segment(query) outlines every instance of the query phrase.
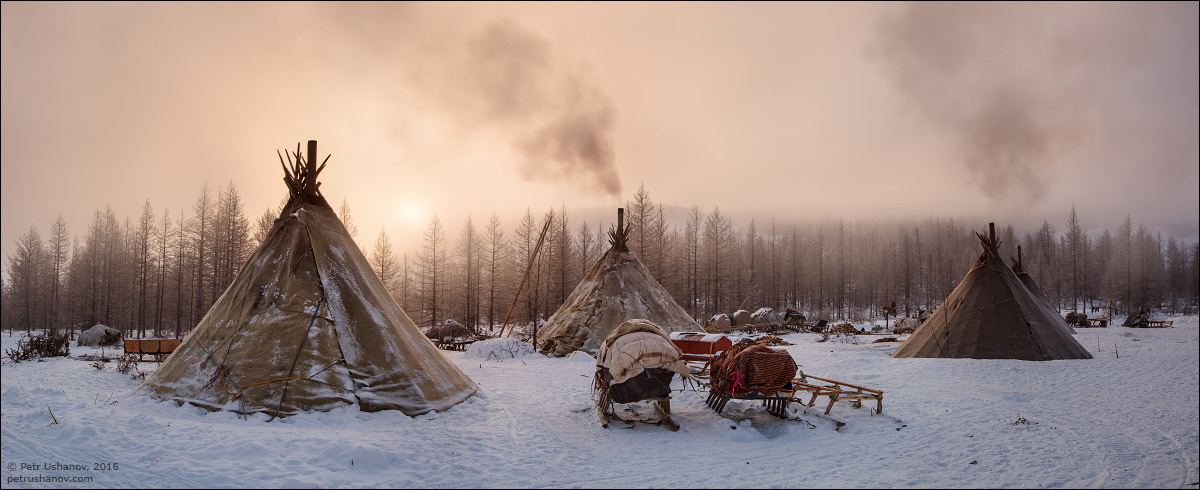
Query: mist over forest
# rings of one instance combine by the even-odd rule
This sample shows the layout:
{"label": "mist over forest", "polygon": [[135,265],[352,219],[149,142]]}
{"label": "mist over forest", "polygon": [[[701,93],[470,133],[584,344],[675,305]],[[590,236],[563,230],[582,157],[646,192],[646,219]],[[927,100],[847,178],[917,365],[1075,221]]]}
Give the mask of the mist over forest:
{"label": "mist over forest", "polygon": [[[895,301],[898,315],[914,316],[935,306],[952,291],[982,250],[974,233],[987,233],[988,222],[945,216],[904,219],[824,219],[748,216],[695,204],[688,207],[658,203],[643,185],[623,206],[631,231],[630,246],[657,280],[701,325],[714,314],[762,308],[793,309],[813,318],[859,322],[883,319],[882,307]],[[190,330],[232,281],[271,228],[284,203],[256,214],[245,210],[238,190],[232,181],[221,187],[202,186],[190,206],[155,209],[147,199],[139,216],[118,216],[110,207],[96,209],[87,227],[70,226],[61,216],[46,228],[31,225],[4,262],[2,327],[9,330],[58,329],[76,333],[97,323],[115,327],[131,335],[180,335]],[[608,247],[607,233],[616,220],[616,208],[528,210],[515,219],[481,211],[455,224],[432,217],[407,247],[396,247],[400,237],[357,227],[349,200],[330,203],[394,299],[424,329],[449,319],[480,328],[499,326],[513,304],[510,324],[530,324],[553,314]],[[1197,311],[1199,249],[1194,237],[1183,239],[1151,228],[1129,216],[1117,228],[1085,229],[1081,224],[1087,213],[1072,208],[1033,227],[995,222],[1002,257],[1012,260],[1020,253],[1023,266],[1060,310],[1094,312],[1102,306],[1118,314],[1152,309],[1184,314]],[[516,302],[512,299],[527,267],[527,284]],[[543,227],[547,230],[541,251],[530,261]]]}

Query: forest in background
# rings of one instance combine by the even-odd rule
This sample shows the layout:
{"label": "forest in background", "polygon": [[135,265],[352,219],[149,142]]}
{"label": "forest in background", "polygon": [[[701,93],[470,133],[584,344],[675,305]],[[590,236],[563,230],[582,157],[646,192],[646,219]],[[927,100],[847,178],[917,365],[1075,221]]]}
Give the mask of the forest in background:
{"label": "forest in background", "polygon": [[[812,318],[858,322],[884,318],[883,307],[895,301],[898,315],[913,316],[940,303],[955,287],[981,252],[973,226],[945,217],[890,221],[848,220],[803,221],[780,218],[738,226],[721,210],[692,205],[679,223],[668,219],[667,205],[655,203],[643,185],[624,207],[631,230],[630,247],[662,286],[701,324],[715,314],[766,307],[797,310]],[[255,218],[246,217],[236,186],[231,182],[215,191],[206,183],[189,209],[156,211],[147,199],[140,217],[119,219],[110,207],[96,211],[86,231],[72,233],[60,214],[44,240],[35,225],[18,238],[14,252],[6,260],[0,327],[9,330],[55,329],[75,334],[98,323],[118,328],[130,336],[181,336],[195,326],[235,277],[273,225],[285,201]],[[423,329],[450,319],[483,329],[501,324],[513,304],[509,324],[529,324],[553,314],[607,249],[607,224],[574,219],[565,207],[535,214],[530,209],[515,223],[503,223],[495,212],[480,223],[469,217],[452,231],[434,215],[424,228],[419,250],[395,250],[384,228],[373,240],[360,237],[345,199],[337,213],[395,299]],[[1200,286],[1200,246],[1153,233],[1127,216],[1117,230],[1085,231],[1074,208],[1053,223],[1047,218],[1037,229],[1021,230],[997,222],[1002,257],[1016,257],[1020,245],[1025,269],[1060,309],[1091,312],[1091,307],[1110,305],[1116,314],[1143,310],[1195,314]],[[545,240],[534,262],[529,263],[542,230],[548,224]],[[529,275],[516,303],[512,299],[527,268]]]}

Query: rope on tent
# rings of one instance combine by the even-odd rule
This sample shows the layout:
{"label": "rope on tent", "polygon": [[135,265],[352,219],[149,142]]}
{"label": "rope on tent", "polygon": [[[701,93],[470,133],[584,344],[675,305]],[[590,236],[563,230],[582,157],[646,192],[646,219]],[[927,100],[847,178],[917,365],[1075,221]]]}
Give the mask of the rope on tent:
{"label": "rope on tent", "polygon": [[231,401],[236,401],[241,395],[244,389],[251,387],[270,383],[274,382],[296,380],[308,380],[308,376],[299,376],[297,377],[289,377],[279,378],[253,383],[239,387],[237,392],[232,394]]}
{"label": "rope on tent", "polygon": [[218,380],[220,381],[227,394],[232,395],[230,401],[235,401],[239,399],[245,389],[252,387],[274,382],[296,380],[301,380],[310,381],[330,386],[336,386],[313,378],[339,362],[335,361],[318,371],[309,375],[277,378],[243,385],[235,385],[236,390],[230,390],[225,376],[229,371],[223,366],[219,367],[217,371],[210,377],[209,383],[205,385],[206,389],[212,386]]}
{"label": "rope on tent", "polygon": [[[300,356],[315,325],[318,318],[318,313],[323,305],[328,305],[325,292],[321,278],[320,266],[317,260],[317,255],[312,245],[313,239],[310,226],[303,222],[299,223],[305,227],[305,233],[308,237],[309,245],[309,250],[312,254],[316,273],[318,277],[317,286],[320,292],[320,298],[310,314],[309,325],[305,330],[292,362],[288,369],[288,373],[294,373]],[[283,388],[273,417],[278,417],[282,409],[289,385],[285,384]],[[289,381],[295,379],[307,379],[307,375],[299,377],[285,377],[258,383],[254,385],[278,381]]]}
{"label": "rope on tent", "polygon": [[[319,265],[317,254],[313,250],[313,258],[315,266],[315,270],[318,279],[317,286],[320,292],[320,301],[326,303],[328,306],[327,295],[324,285],[320,264]],[[340,359],[335,361],[318,372],[318,374],[331,367],[338,362],[346,363],[346,356],[342,346],[337,328],[331,328]],[[312,228],[308,224],[301,222],[309,238],[310,248],[313,241],[311,232]],[[350,393],[355,397],[356,402],[360,404],[361,408],[361,400],[354,389],[350,389]],[[311,320],[309,331],[315,323],[317,310],[314,310],[313,317]],[[276,411],[277,415],[283,404],[283,397],[281,396],[279,404]],[[296,360],[293,361],[293,370],[299,354],[298,351]],[[327,319],[332,324],[333,320]],[[313,144],[315,150],[315,141]],[[286,392],[286,385],[285,387],[285,394]],[[305,338],[307,340],[307,334]],[[322,169],[324,165],[322,164]]]}

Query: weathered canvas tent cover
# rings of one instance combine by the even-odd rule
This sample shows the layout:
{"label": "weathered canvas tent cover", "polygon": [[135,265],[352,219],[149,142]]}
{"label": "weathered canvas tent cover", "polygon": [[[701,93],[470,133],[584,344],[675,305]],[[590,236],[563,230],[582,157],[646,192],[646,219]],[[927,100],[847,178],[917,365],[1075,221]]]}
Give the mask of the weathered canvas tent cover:
{"label": "weathered canvas tent cover", "polygon": [[943,303],[891,356],[898,358],[918,357],[935,358],[1013,359],[1028,360],[1091,359],[1092,355],[1056,322],[1063,321],[1024,286],[1016,275],[996,254],[997,241],[993,238],[979,236],[984,245],[985,252]]}
{"label": "weathered canvas tent cover", "polygon": [[1052,304],[1047,296],[1034,281],[1031,275],[1024,271],[1019,260],[1010,258],[1012,264],[1011,268],[1023,285],[1028,289],[1030,293],[1042,303],[1048,311],[1050,316],[1059,320],[1058,325],[1071,334],[1076,334],[1075,329],[1069,324],[1063,318]]}
{"label": "weathered canvas tent cover", "polygon": [[[258,249],[254,252],[237,277],[171,357],[138,388],[156,397],[190,403],[211,409],[269,413],[278,416],[313,410],[328,410],[341,405],[357,403],[363,411],[398,409],[411,416],[451,407],[472,395],[477,386],[433,345],[392,298],[325,199],[317,193],[312,166],[298,169],[296,179],[286,179],[292,187],[295,180],[309,180],[298,193],[294,188],[291,199]],[[315,152],[315,142],[309,142],[310,155]]]}
{"label": "weathered canvas tent cover", "polygon": [[[634,253],[625,246],[626,229],[619,233],[610,229],[610,247],[565,301],[540,330],[539,337],[546,339],[541,345],[539,351],[545,354],[561,357],[575,350],[581,350],[595,354],[604,340],[614,329],[627,320],[639,318],[652,322],[667,332],[699,330],[699,326],[691,317],[649,273]],[[623,220],[619,217],[618,229],[624,227]]]}

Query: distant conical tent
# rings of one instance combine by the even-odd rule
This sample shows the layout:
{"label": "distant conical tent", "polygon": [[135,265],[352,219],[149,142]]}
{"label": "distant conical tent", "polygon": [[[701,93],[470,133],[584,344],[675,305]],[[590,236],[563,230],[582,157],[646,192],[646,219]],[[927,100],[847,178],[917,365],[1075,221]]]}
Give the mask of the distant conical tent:
{"label": "distant conical tent", "polygon": [[261,412],[281,416],[309,410],[327,410],[355,402],[364,411],[398,409],[411,416],[449,408],[471,396],[478,387],[425,337],[388,292],[317,187],[316,175],[324,168],[315,166],[316,141],[309,141],[307,162],[297,148],[294,165],[284,167],[291,198],[279,218],[235,279],[172,356],[138,388],[142,393],[216,410],[226,409],[243,413]]}
{"label": "distant conical tent", "polygon": [[619,213],[617,228],[609,231],[610,247],[539,332],[539,337],[546,339],[541,345],[540,353],[561,357],[577,350],[595,353],[611,331],[627,320],[646,319],[661,327],[665,332],[701,330],[691,317],[651,275],[634,253],[627,247],[628,228],[623,224],[623,208]]}
{"label": "distant conical tent", "polygon": [[953,358],[1034,360],[1091,359],[1091,355],[1076,339],[1056,323],[1063,321],[1028,290],[1012,270],[997,256],[998,244],[993,232],[987,237],[978,234],[985,252],[943,303],[891,356],[898,358]]}
{"label": "distant conical tent", "polygon": [[1059,326],[1071,334],[1077,333],[1072,326],[1065,321],[1050,301],[1048,297],[1034,281],[1031,275],[1023,269],[1020,248],[1018,245],[1018,258],[1009,257],[1012,264],[1011,268],[1018,278],[1026,287],[1035,298],[1039,299],[1049,311],[1051,316],[1058,319]]}

